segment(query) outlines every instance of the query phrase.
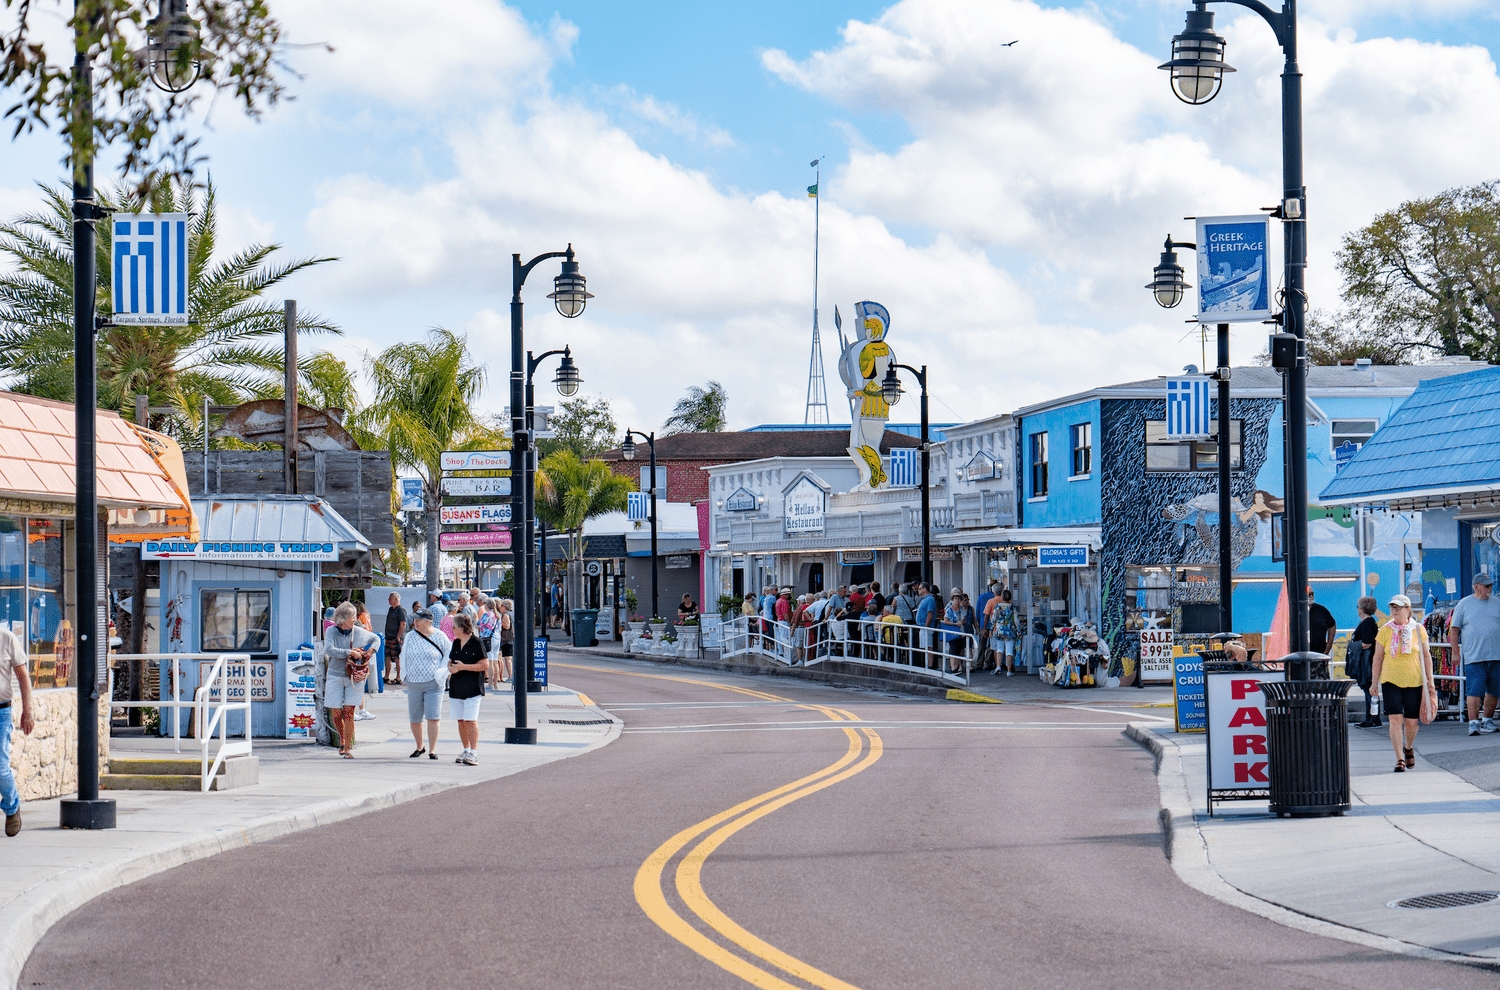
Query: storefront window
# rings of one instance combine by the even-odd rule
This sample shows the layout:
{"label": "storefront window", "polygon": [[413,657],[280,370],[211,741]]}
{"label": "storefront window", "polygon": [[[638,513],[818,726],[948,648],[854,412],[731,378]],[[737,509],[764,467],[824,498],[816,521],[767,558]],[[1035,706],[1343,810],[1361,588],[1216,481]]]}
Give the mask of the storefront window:
{"label": "storefront window", "polygon": [[200,649],[204,652],[225,651],[230,652],[271,653],[271,594],[269,590],[222,589],[202,591]]}
{"label": "storefront window", "polygon": [[66,545],[64,521],[32,518],[26,521],[27,561],[27,593],[25,621],[34,684],[39,687],[63,687],[72,684],[77,650],[73,600],[68,591],[71,562]]}
{"label": "storefront window", "polygon": [[27,599],[26,584],[26,545],[24,520],[0,515],[0,623],[19,637],[24,645],[27,636],[25,616]]}
{"label": "storefront window", "polygon": [[1031,496],[1038,498],[1046,497],[1048,493],[1048,457],[1047,444],[1048,436],[1044,431],[1030,435]]}
{"label": "storefront window", "polygon": [[[1126,567],[1126,630],[1133,631],[1148,628],[1172,628],[1174,606],[1183,607],[1183,625],[1200,625],[1203,621],[1214,622],[1218,600],[1218,565],[1146,565]],[[1212,615],[1202,606],[1211,606],[1215,611]]]}

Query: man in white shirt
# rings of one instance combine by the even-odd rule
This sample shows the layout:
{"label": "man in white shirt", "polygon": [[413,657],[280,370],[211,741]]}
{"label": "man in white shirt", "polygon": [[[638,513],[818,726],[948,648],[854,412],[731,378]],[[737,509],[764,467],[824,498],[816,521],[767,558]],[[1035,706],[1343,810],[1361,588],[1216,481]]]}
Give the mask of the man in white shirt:
{"label": "man in white shirt", "polygon": [[0,810],[5,814],[5,835],[12,838],[21,830],[20,795],[10,763],[13,717],[12,675],[19,682],[21,708],[18,723],[23,733],[29,736],[34,728],[34,716],[32,710],[32,696],[26,654],[17,636],[8,629],[0,628],[0,661],[5,668],[0,678]]}

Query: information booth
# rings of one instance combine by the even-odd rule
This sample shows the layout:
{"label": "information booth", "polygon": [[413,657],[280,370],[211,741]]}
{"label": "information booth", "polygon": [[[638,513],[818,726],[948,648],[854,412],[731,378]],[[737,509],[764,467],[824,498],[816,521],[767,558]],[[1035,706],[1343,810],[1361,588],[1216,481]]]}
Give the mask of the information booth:
{"label": "information booth", "polygon": [[[196,654],[226,652],[249,653],[248,689],[252,703],[251,732],[254,737],[287,737],[288,658],[296,651],[312,649],[321,631],[321,590],[326,579],[345,588],[345,575],[369,566],[369,541],[325,501],[315,496],[217,496],[191,502],[200,525],[201,540],[148,540],[141,544],[141,559],[161,562],[161,631],[163,652]],[[193,660],[179,665],[182,697],[190,698],[211,663]],[[160,672],[163,696],[169,694],[173,663],[164,660]],[[243,732],[243,714],[231,713],[229,734]],[[180,732],[187,736],[189,712],[182,711]],[[163,734],[171,734],[164,718]]]}

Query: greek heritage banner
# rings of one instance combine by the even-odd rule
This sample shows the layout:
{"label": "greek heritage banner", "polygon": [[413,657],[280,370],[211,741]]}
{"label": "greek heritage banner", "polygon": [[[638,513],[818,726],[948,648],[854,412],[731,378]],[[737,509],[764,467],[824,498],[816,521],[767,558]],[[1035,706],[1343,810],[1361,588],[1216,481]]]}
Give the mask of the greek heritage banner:
{"label": "greek heritage banner", "polygon": [[1264,321],[1271,317],[1270,288],[1269,218],[1263,214],[1197,218],[1198,320],[1205,324]]}

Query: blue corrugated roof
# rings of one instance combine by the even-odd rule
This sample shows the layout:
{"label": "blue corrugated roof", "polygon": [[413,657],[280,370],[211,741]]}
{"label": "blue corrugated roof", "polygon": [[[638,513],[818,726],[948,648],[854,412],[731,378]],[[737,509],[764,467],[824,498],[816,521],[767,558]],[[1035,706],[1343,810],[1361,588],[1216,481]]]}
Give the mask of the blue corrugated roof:
{"label": "blue corrugated roof", "polygon": [[1500,366],[1440,379],[1423,381],[1392,417],[1370,438],[1318,497],[1323,501],[1359,501],[1398,498],[1405,494],[1471,487],[1482,489],[1500,485]]}

